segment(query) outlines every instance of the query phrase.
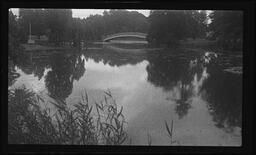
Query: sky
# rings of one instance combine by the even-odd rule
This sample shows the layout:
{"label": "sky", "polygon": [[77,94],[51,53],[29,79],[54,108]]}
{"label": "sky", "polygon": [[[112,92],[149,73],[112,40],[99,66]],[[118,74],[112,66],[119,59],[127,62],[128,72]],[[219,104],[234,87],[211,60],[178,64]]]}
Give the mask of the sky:
{"label": "sky", "polygon": [[[97,14],[98,14],[102,15],[104,11],[104,9],[72,9],[73,15],[73,17],[85,18],[92,14],[92,15]],[[130,11],[136,11],[141,13],[147,17],[149,16],[149,14],[150,10],[127,10]],[[109,11],[109,9],[105,9],[108,11]]]}
{"label": "sky", "polygon": [[[74,18],[86,18],[90,16],[91,15],[100,14],[98,15],[103,15],[104,10],[110,11],[108,10],[110,9],[72,9],[72,14]],[[141,13],[147,17],[149,16],[150,10],[127,10],[130,11],[136,11]],[[20,9],[16,8],[13,8],[11,9],[14,14],[18,16],[18,10]],[[208,10],[207,9],[207,14],[208,14],[212,11]],[[212,21],[208,20],[208,24]]]}
{"label": "sky", "polygon": [[[109,10],[107,9],[72,9],[73,18],[74,17],[82,18],[86,18],[90,16],[91,15],[99,14],[102,15],[104,11],[105,10]],[[127,10],[130,11],[137,11],[141,13],[147,17],[149,16],[149,14],[150,10]],[[17,8],[13,8],[11,9],[14,14],[18,16],[18,10]]]}

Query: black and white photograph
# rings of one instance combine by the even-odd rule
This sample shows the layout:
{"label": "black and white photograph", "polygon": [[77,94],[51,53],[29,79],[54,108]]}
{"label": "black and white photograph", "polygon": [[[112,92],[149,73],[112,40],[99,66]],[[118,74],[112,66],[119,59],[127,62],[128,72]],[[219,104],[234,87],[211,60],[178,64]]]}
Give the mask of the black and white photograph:
{"label": "black and white photograph", "polygon": [[243,80],[244,12],[239,10],[159,9],[114,9],[110,8],[102,9],[88,8],[84,9],[70,8],[20,8],[12,7],[8,11],[8,144],[86,145],[158,146],[216,146],[239,147],[243,146],[242,140],[243,108]]}

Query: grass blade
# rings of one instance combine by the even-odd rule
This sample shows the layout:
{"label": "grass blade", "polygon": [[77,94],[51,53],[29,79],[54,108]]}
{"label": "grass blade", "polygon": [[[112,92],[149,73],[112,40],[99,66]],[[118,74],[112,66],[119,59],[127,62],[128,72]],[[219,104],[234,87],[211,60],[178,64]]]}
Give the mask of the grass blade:
{"label": "grass blade", "polygon": [[117,116],[118,119],[121,114],[122,114],[123,106],[122,106],[120,111]]}
{"label": "grass blade", "polygon": [[168,125],[166,121],[165,122],[166,129],[170,137],[172,138],[172,132],[170,130]]}

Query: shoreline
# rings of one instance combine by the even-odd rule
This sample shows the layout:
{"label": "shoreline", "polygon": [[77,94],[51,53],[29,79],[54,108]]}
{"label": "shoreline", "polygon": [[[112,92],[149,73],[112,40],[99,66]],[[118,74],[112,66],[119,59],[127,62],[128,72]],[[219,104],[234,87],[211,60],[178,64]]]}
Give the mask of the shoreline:
{"label": "shoreline", "polygon": [[51,50],[60,50],[73,49],[75,48],[65,47],[61,46],[63,47],[46,46],[37,44],[31,44],[33,45],[27,44],[21,44],[21,47],[25,48],[24,49],[24,51],[36,51]]}
{"label": "shoreline", "polygon": [[[175,47],[178,48],[187,50],[198,51],[206,51],[204,50],[211,51],[218,51],[221,53],[231,52],[234,53],[243,53],[243,50],[240,50],[224,49],[221,47],[217,45],[216,45],[214,41],[211,41],[199,39],[194,41],[195,40],[183,42],[182,41],[179,47]],[[25,52],[34,52],[32,51],[45,52],[52,51],[57,52],[63,50],[78,50],[78,48],[67,46],[63,46],[57,47],[49,45],[29,44],[20,44],[22,48],[23,48]],[[153,47],[149,46],[149,47],[131,49],[127,48],[118,48],[119,50],[122,49],[122,52],[124,49],[125,53],[126,53],[130,51],[131,53],[138,52],[138,50],[142,50],[145,51],[141,53],[152,51],[155,50],[171,49],[173,48],[159,47]],[[102,45],[102,47],[98,47],[90,46],[92,47],[82,48],[81,51],[82,51],[86,49],[91,50],[97,50],[104,49],[104,47],[108,46],[113,47],[110,45],[114,45],[117,43],[113,43],[95,42],[91,42],[90,45]],[[133,44],[128,44],[131,45]]]}

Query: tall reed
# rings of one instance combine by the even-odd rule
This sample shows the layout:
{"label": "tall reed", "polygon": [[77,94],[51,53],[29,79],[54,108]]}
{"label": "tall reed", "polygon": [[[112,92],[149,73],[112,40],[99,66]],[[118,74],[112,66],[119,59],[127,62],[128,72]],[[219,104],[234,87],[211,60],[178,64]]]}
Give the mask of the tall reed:
{"label": "tall reed", "polygon": [[171,122],[171,126],[170,128],[168,124],[165,120],[165,125],[167,133],[168,133],[168,136],[170,139],[171,146],[173,144],[180,144],[179,141],[175,140],[173,140],[174,130],[173,119]]}
{"label": "tall reed", "polygon": [[81,145],[121,145],[127,140],[128,136],[125,130],[125,122],[123,114],[123,107],[118,111],[117,105],[110,92],[105,92],[104,100],[99,103],[95,103],[97,113],[93,115],[93,105],[90,105],[87,93],[85,93],[80,101],[74,105],[74,109],[69,108],[66,102],[58,99],[51,103],[57,108],[56,112],[51,116],[51,108],[42,108],[41,105],[47,103],[45,101],[34,93],[25,88],[18,88],[20,89],[8,90],[8,143],[13,144],[58,144]]}

